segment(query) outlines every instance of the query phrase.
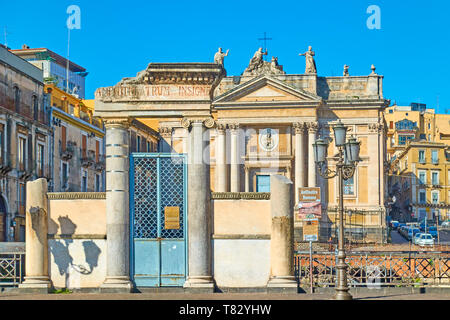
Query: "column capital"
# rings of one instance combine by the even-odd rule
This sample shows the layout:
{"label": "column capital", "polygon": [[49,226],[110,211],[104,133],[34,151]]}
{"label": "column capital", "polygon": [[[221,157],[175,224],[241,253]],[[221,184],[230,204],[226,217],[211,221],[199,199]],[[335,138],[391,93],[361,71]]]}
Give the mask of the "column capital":
{"label": "column capital", "polygon": [[131,118],[105,118],[101,120],[103,120],[106,129],[113,128],[118,128],[127,129],[130,127],[132,120]]}
{"label": "column capital", "polygon": [[187,129],[188,129],[194,124],[202,123],[206,128],[212,128],[214,127],[216,123],[214,119],[210,117],[195,117],[191,118],[183,118],[181,121],[181,126]]}
{"label": "column capital", "polygon": [[319,126],[318,122],[308,122],[306,125],[309,133],[316,133],[318,131],[319,127]]}
{"label": "column capital", "polygon": [[216,127],[220,134],[221,133],[223,134],[225,131],[227,127],[227,124],[223,123],[216,123]]}
{"label": "column capital", "polygon": [[168,126],[160,126],[158,130],[161,136],[166,137],[170,137],[172,134],[173,128]]}
{"label": "column capital", "polygon": [[239,123],[230,123],[229,125],[228,123],[228,128],[229,126],[230,130],[234,131],[238,130],[240,126]]}
{"label": "column capital", "polygon": [[304,133],[304,130],[306,126],[304,122],[296,122],[292,124],[294,125],[293,126],[295,134],[300,134]]}

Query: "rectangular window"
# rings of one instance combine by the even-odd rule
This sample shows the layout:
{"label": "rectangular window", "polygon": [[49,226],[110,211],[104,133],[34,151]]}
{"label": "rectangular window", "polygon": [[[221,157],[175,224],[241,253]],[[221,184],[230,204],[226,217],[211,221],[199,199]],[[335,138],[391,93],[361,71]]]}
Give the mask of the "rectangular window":
{"label": "rectangular window", "polygon": [[68,163],[66,162],[62,162],[61,167],[61,178],[62,176],[61,183],[61,188],[63,191],[68,189],[68,176],[69,178],[68,171]]}
{"label": "rectangular window", "polygon": [[354,177],[352,177],[348,179],[343,181],[343,185],[344,191],[343,189],[344,195],[354,195]]}
{"label": "rectangular window", "polygon": [[434,204],[438,204],[439,202],[439,193],[438,191],[434,191],[433,193],[432,191],[432,203]]}
{"label": "rectangular window", "polygon": [[82,170],[81,185],[81,192],[87,192],[88,176],[87,170]]}
{"label": "rectangular window", "polygon": [[419,195],[419,203],[424,204],[426,203],[426,191],[424,190],[420,190]]}
{"label": "rectangular window", "polygon": [[439,183],[439,173],[437,172],[432,172],[432,185],[438,185]]}
{"label": "rectangular window", "polygon": [[438,150],[432,150],[432,162],[433,164],[437,164],[439,163],[438,154]]}
{"label": "rectangular window", "polygon": [[27,140],[25,137],[19,136],[18,152],[19,168],[20,171],[24,171],[26,170],[27,148]]}
{"label": "rectangular window", "polygon": [[44,175],[44,168],[45,158],[44,145],[40,144],[37,144],[37,151],[36,164],[37,174],[39,177],[43,177]]}
{"label": "rectangular window", "polygon": [[135,152],[140,152],[141,150],[141,137],[139,136],[137,136],[137,151]]}
{"label": "rectangular window", "polygon": [[419,174],[419,183],[422,184],[426,184],[426,172],[424,171],[420,171]]}
{"label": "rectangular window", "polygon": [[426,162],[425,157],[425,150],[419,150],[419,163],[424,163]]}
{"label": "rectangular window", "polygon": [[4,144],[4,125],[2,124],[0,124],[0,164],[4,163],[3,162],[3,158]]}
{"label": "rectangular window", "polygon": [[146,145],[147,150],[145,151],[149,152],[153,151],[151,149],[150,143],[148,140],[146,144],[147,146]]}
{"label": "rectangular window", "polygon": [[97,174],[95,176],[95,192],[100,192],[101,184],[101,175]]}

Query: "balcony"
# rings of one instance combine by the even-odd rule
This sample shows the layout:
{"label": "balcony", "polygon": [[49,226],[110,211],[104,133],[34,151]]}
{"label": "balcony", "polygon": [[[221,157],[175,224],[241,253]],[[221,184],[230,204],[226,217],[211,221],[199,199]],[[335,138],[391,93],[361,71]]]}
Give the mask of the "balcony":
{"label": "balcony", "polygon": [[60,155],[61,159],[66,161],[71,159],[73,157],[75,149],[76,143],[72,141],[68,141],[66,146],[64,148],[61,144],[61,141],[60,144]]}
{"label": "balcony", "polygon": [[101,172],[102,171],[105,169],[105,157],[104,155],[100,155],[98,158],[98,159],[97,163],[96,161],[94,167],[95,171]]}
{"label": "balcony", "polygon": [[95,151],[91,150],[88,150],[86,155],[86,151],[83,152],[83,150],[82,150],[82,154],[84,154],[81,159],[81,165],[86,168],[92,166],[95,162]]}

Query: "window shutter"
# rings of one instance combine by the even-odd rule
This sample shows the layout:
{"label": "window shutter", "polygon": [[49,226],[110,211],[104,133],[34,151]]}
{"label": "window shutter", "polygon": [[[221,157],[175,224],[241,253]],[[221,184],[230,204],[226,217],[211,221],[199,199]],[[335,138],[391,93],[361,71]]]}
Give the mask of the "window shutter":
{"label": "window shutter", "polygon": [[33,164],[34,157],[33,156],[33,138],[31,134],[28,134],[27,144],[28,150],[28,155],[27,153],[28,160],[28,167],[26,171],[31,173],[34,171]]}

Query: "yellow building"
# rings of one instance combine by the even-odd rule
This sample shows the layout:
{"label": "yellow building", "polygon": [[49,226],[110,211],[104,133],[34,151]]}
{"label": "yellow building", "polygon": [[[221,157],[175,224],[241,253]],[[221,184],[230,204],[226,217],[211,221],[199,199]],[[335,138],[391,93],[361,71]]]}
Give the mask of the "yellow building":
{"label": "yellow building", "polygon": [[450,140],[450,114],[436,114],[434,109],[430,109],[423,105],[412,103],[411,106],[398,106],[396,105],[386,108],[384,117],[386,121],[388,130],[387,135],[387,150],[390,158],[401,153],[406,147],[408,141],[418,141],[422,140],[432,142],[437,142],[449,144]]}
{"label": "yellow building", "polygon": [[450,219],[450,155],[448,145],[443,143],[423,141],[417,142],[414,141],[407,144],[403,152],[398,155],[392,163],[389,181],[390,189],[390,194],[394,201],[391,210],[391,216],[402,221],[423,220],[425,216],[430,220],[436,220],[437,215],[441,221]]}
{"label": "yellow building", "polygon": [[54,192],[67,191],[104,191],[105,181],[104,170],[105,164],[104,153],[104,140],[105,134],[102,122],[96,118],[93,118],[93,110],[80,99],[74,96],[69,94],[52,84],[45,84],[45,90],[48,102],[51,108],[51,123],[53,127],[53,144],[54,156],[49,167],[53,168],[53,173],[49,188]]}

